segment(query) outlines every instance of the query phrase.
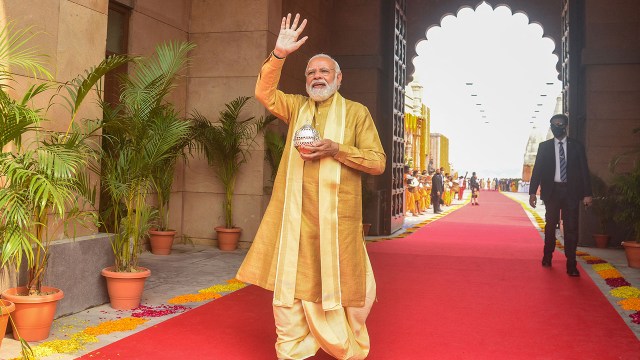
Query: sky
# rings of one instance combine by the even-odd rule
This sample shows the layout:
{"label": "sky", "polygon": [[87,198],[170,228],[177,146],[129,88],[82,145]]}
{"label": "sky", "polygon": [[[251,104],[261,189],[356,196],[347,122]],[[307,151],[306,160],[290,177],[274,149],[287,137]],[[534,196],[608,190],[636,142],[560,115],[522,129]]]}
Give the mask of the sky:
{"label": "sky", "polygon": [[521,178],[524,155],[528,139],[534,127],[545,136],[562,87],[556,67],[559,58],[553,53],[555,46],[553,40],[544,36],[543,29],[539,24],[530,23],[528,17],[521,13],[513,14],[509,8],[503,6],[494,8],[483,2],[476,9],[464,8],[455,15],[443,17],[441,24],[426,30],[426,40],[419,42],[416,46],[418,56],[414,58],[415,72],[409,76],[409,80],[419,82],[423,87],[423,101],[431,110],[431,132],[441,133],[450,139],[449,159],[453,169],[462,174],[475,171],[479,177]]}

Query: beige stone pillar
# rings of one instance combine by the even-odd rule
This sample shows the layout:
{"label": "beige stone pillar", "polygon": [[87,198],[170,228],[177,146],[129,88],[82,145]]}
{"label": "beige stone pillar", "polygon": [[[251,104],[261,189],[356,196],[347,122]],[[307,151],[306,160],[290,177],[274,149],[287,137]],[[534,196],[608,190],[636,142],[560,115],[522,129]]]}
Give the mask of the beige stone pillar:
{"label": "beige stone pillar", "polygon": [[[198,47],[192,52],[193,62],[189,72],[187,95],[187,112],[196,110],[214,122],[226,103],[240,96],[253,96],[258,72],[262,63],[274,45],[280,26],[281,0],[241,0],[235,1],[213,0],[191,0],[189,38]],[[220,182],[215,175],[215,169],[207,165],[205,159],[193,159],[184,172],[183,197],[183,232],[199,243],[213,243],[215,236],[214,227],[224,224],[222,208],[224,193]],[[248,247],[253,239],[263,214],[265,201],[264,186],[270,175],[264,156],[263,137],[259,135],[250,158],[242,167],[236,183],[234,201],[234,223],[243,229],[240,247]],[[247,106],[245,116],[265,116],[265,109],[255,100]]]}

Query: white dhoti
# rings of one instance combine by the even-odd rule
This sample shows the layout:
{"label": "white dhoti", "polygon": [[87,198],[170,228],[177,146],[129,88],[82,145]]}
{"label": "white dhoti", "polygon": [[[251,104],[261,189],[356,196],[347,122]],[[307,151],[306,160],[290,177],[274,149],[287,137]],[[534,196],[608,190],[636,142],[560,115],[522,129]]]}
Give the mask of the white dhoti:
{"label": "white dhoti", "polygon": [[305,359],[315,355],[320,348],[337,359],[361,360],[367,358],[370,348],[369,336],[365,323],[376,296],[376,284],[371,265],[367,255],[366,268],[366,292],[365,305],[361,307],[345,307],[340,309],[327,311],[323,310],[321,301],[317,303],[295,299],[292,307],[273,306],[277,334],[278,336],[275,347],[279,359]]}

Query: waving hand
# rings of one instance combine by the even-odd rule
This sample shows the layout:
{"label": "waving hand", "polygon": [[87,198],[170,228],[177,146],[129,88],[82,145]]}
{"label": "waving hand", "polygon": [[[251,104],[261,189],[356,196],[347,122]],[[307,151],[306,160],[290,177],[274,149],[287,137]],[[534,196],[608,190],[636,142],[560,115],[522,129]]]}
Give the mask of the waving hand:
{"label": "waving hand", "polygon": [[285,17],[283,17],[281,24],[281,29],[273,52],[278,58],[283,58],[296,51],[300,46],[306,42],[308,36],[305,36],[298,41],[298,38],[306,26],[307,21],[305,18],[299,26],[298,25],[300,14],[296,14],[292,25],[291,22],[291,15],[290,13]]}

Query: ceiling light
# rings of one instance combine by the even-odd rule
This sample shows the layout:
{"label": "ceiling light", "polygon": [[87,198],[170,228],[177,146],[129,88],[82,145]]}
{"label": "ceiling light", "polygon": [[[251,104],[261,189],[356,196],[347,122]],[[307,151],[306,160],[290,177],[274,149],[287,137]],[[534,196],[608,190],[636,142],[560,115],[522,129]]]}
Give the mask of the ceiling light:
{"label": "ceiling light", "polygon": [[479,105],[483,105],[480,103],[476,103],[476,105],[481,106]]}
{"label": "ceiling light", "polygon": [[466,82],[468,83],[464,83],[469,86],[474,84],[471,82]]}
{"label": "ceiling light", "polygon": [[555,83],[551,82],[547,82],[546,85],[552,85]]}
{"label": "ceiling light", "polygon": [[477,97],[479,95],[475,94],[471,94],[471,96]]}
{"label": "ceiling light", "polygon": [[537,106],[542,106],[544,104],[538,103]]}
{"label": "ceiling light", "polygon": [[539,95],[542,97],[546,97],[548,95],[544,94]]}

